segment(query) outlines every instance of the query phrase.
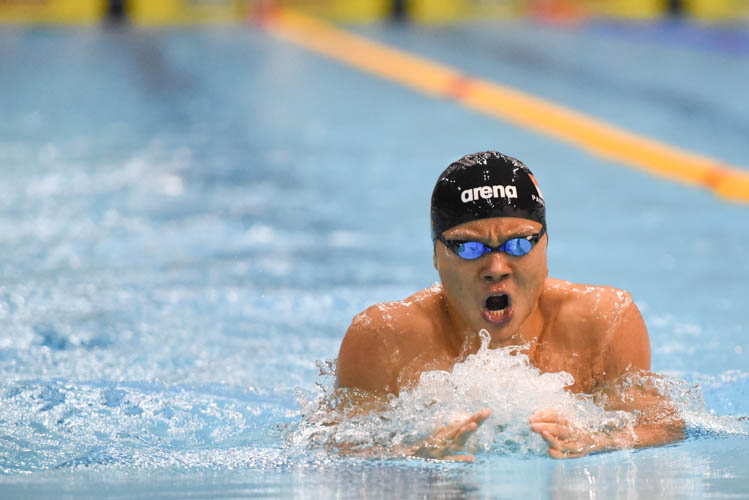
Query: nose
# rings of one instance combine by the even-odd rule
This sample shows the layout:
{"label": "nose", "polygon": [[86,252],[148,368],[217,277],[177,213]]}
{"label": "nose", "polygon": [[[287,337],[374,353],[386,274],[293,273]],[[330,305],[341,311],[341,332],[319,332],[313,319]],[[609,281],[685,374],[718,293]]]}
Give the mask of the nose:
{"label": "nose", "polygon": [[506,279],[511,275],[512,271],[508,261],[508,256],[502,252],[491,252],[483,257],[484,262],[481,271],[481,280],[492,283],[499,282]]}

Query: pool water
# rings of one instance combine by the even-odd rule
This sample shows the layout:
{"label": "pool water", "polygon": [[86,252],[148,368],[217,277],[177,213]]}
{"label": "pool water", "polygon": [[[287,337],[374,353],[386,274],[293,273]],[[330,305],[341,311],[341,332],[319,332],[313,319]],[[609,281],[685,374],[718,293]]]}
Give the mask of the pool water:
{"label": "pool water", "polygon": [[[225,29],[0,29],[0,241],[4,251],[0,274],[0,492],[3,497],[129,496],[148,497],[439,497],[629,498],[740,497],[748,494],[749,345],[744,308],[749,278],[749,208],[594,157],[571,146],[366,75],[282,41],[256,26]],[[650,329],[654,370],[673,378],[688,415],[689,439],[675,445],[556,461],[544,456],[542,443],[519,424],[535,403],[570,401],[559,383],[486,351],[494,376],[476,377],[475,393],[466,393],[465,374],[441,375],[421,393],[403,397],[395,411],[413,424],[369,431],[407,434],[428,429],[435,419],[417,401],[443,385],[459,388],[444,394],[443,416],[493,400],[497,420],[476,438],[477,464],[467,465],[412,460],[344,458],[328,453],[312,444],[315,403],[332,382],[325,361],[333,359],[352,316],[373,303],[403,298],[434,283],[427,208],[433,183],[445,165],[465,153],[495,148],[525,160],[540,181],[548,204],[550,275],[574,281],[616,286],[632,292]],[[699,43],[685,31],[624,30],[598,25],[576,29],[515,23],[412,28],[384,25],[357,29],[361,34],[556,101],[637,132],[736,165],[746,164],[749,109],[744,93],[749,74],[748,52]],[[508,446],[495,425],[510,425]]]}

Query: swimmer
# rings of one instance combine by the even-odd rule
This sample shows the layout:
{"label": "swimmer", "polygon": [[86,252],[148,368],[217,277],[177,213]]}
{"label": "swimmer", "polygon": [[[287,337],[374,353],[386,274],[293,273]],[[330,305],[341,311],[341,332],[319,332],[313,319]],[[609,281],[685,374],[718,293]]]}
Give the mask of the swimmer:
{"label": "swimmer", "polygon": [[[548,277],[546,248],[548,243],[544,198],[533,174],[522,162],[496,151],[468,155],[453,163],[439,176],[431,198],[431,223],[434,248],[433,261],[441,282],[402,301],[376,304],[355,317],[342,342],[337,362],[336,387],[356,390],[359,408],[374,408],[389,395],[414,386],[426,370],[449,370],[481,347],[480,330],[489,332],[491,348],[521,345],[533,365],[543,372],[567,372],[575,378],[568,391],[602,396],[606,409],[629,411],[638,417],[633,429],[593,431],[575,426],[565,415],[551,408],[537,410],[529,419],[529,427],[548,443],[548,454],[555,458],[571,458],[602,451],[658,445],[683,439],[683,424],[665,398],[655,391],[620,383],[626,376],[650,370],[650,345],[646,326],[630,294],[615,288],[577,284]],[[400,451],[404,454],[439,459],[470,461],[474,458],[464,450],[467,439],[491,413],[485,409],[438,430],[424,442]]]}

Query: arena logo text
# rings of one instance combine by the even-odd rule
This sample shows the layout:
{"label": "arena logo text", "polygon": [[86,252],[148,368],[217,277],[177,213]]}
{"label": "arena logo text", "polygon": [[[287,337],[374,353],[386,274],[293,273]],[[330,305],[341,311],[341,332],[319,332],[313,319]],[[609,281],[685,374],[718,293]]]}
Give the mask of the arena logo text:
{"label": "arena logo text", "polygon": [[467,203],[480,199],[478,198],[486,199],[503,197],[508,199],[517,198],[517,187],[510,185],[506,186],[498,185],[492,186],[482,186],[464,190],[461,194],[461,200],[463,203]]}

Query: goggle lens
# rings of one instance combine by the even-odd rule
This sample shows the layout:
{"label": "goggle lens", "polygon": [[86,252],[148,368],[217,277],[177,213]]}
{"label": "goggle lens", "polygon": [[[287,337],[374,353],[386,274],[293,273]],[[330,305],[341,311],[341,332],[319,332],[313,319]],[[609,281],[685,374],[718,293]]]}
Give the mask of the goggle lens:
{"label": "goggle lens", "polygon": [[516,256],[521,256],[525,255],[531,251],[533,244],[528,239],[522,238],[515,238],[507,241],[503,246],[505,252],[511,255]]}
{"label": "goggle lens", "polygon": [[485,253],[491,250],[482,243],[474,241],[462,242],[456,249],[456,253],[462,258],[472,260],[481,257]]}

